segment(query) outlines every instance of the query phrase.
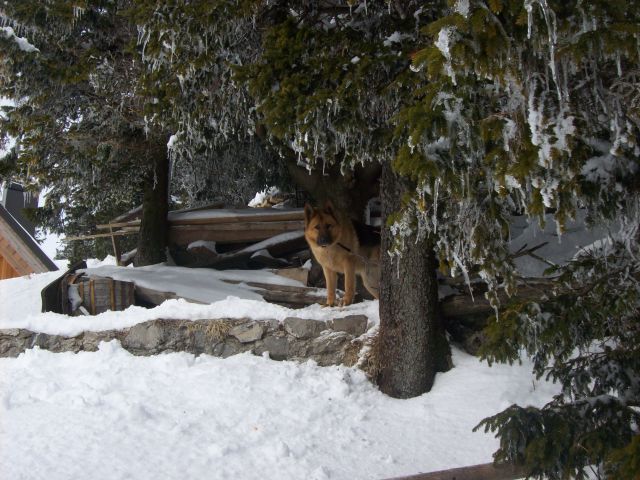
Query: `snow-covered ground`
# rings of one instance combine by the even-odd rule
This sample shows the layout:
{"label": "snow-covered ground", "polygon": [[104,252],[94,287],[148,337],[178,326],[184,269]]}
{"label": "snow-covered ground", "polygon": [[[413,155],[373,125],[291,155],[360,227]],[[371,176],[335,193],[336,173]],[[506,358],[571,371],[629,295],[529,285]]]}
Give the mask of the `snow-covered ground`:
{"label": "snow-covered ground", "polygon": [[[97,353],[57,354],[34,349],[15,359],[0,359],[0,478],[15,479],[243,479],[379,479],[489,462],[498,442],[492,435],[471,430],[482,419],[514,403],[543,405],[559,388],[533,379],[529,363],[518,366],[489,366],[454,348],[454,369],[438,376],[432,392],[411,400],[397,400],[384,396],[356,369],[341,367],[319,367],[313,363],[278,362],[245,354],[224,359],[180,353],[165,354],[153,357],[133,357],[116,342],[103,343]],[[225,294],[236,294],[206,306],[173,300],[151,310],[132,307],[124,312],[109,312],[95,317],[71,318],[39,312],[39,290],[57,276],[53,273],[0,281],[0,328],[23,327],[45,332],[74,334],[84,329],[97,330],[125,326],[152,318],[213,318],[227,315],[283,319],[294,311],[247,297],[247,288],[225,285]],[[308,318],[326,318],[355,313],[367,313],[373,325],[377,322],[377,302],[367,302],[342,309],[311,307],[295,313]],[[175,284],[186,281],[176,270]]]}

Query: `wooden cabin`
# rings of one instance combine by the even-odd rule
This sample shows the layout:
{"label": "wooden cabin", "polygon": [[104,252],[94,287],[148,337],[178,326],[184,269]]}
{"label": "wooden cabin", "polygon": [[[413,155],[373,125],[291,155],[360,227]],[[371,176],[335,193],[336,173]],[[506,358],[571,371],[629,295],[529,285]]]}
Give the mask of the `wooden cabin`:
{"label": "wooden cabin", "polygon": [[39,245],[33,237],[34,227],[22,214],[22,210],[33,202],[19,184],[11,184],[2,189],[2,202],[0,202],[0,279],[6,279],[36,273],[40,273],[57,270],[56,264],[42,251]]}

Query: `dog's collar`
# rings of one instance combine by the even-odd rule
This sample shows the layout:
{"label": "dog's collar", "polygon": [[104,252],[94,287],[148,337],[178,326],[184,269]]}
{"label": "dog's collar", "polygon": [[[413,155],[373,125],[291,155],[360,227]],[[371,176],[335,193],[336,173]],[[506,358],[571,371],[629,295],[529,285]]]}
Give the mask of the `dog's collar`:
{"label": "dog's collar", "polygon": [[345,250],[350,253],[352,252],[352,250],[341,243],[337,242],[339,243],[336,244]]}

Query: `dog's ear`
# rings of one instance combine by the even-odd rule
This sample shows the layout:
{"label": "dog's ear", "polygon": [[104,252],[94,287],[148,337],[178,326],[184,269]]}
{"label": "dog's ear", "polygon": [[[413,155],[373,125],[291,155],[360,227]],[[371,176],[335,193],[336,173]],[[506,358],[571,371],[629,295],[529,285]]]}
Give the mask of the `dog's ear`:
{"label": "dog's ear", "polygon": [[305,203],[304,209],[304,213],[305,225],[308,225],[313,215],[313,208],[307,203]]}
{"label": "dog's ear", "polygon": [[330,201],[332,200],[327,200],[324,205],[324,209],[323,209],[325,213],[334,217],[335,219],[334,207],[332,202]]}

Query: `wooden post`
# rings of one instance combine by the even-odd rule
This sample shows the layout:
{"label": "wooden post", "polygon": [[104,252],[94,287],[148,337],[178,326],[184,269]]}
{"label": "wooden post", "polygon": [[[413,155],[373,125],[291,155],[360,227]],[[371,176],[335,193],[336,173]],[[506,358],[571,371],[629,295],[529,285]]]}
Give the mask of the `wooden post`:
{"label": "wooden post", "polygon": [[121,254],[119,246],[119,244],[115,235],[114,236],[113,228],[111,224],[109,224],[109,231],[111,235],[112,246],[113,248],[115,258],[118,266],[121,266]]}

